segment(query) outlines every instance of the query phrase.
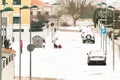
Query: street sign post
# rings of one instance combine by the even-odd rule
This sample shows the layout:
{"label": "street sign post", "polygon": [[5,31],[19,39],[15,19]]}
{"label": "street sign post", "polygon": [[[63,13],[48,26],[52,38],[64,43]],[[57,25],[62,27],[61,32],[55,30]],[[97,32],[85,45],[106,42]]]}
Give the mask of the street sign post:
{"label": "street sign post", "polygon": [[38,35],[37,35],[32,38],[33,44],[35,47],[36,48],[41,48],[43,44],[43,38]]}
{"label": "street sign post", "polygon": [[106,34],[107,32],[105,27],[103,28],[101,28],[101,34]]}
{"label": "street sign post", "polygon": [[52,28],[54,25],[54,23],[52,21],[50,25],[51,25]]}
{"label": "street sign post", "polygon": [[35,46],[33,44],[29,44],[27,47],[27,50],[31,52],[34,50]]}

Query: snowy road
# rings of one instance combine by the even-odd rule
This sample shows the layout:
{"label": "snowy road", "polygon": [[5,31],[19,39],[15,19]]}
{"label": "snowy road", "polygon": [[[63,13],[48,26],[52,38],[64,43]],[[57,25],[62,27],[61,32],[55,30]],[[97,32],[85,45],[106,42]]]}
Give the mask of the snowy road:
{"label": "snowy road", "polygon": [[[58,40],[59,38],[59,43],[61,43],[62,47],[62,49],[54,49],[50,39],[50,34],[48,37],[46,41],[46,47],[45,49],[41,48],[36,48],[32,53],[32,76],[35,77],[49,77],[61,79],[66,80],[119,80],[120,78],[118,74],[119,71],[120,73],[120,66],[117,66],[115,71],[112,70],[112,51],[110,45],[108,48],[107,61],[107,65],[105,66],[101,66],[97,65],[93,66],[88,66],[87,63],[87,52],[92,49],[95,49],[100,48],[100,39],[99,34],[96,34],[95,36],[96,40],[95,44],[83,44],[80,36],[80,32],[64,32],[58,31],[57,34]],[[22,76],[29,76],[29,53],[26,48],[29,43],[25,42],[24,43],[24,47],[22,55]],[[18,52],[15,58],[15,76],[19,76],[19,47],[17,47],[15,46],[19,44],[16,42],[15,41],[13,49],[14,47]],[[118,59],[116,63],[116,64],[118,63]],[[117,58],[117,55],[116,56]]]}

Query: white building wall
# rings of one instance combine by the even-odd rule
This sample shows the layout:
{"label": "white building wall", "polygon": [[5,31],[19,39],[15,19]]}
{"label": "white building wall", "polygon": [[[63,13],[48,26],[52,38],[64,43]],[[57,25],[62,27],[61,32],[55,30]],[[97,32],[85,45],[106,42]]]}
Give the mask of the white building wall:
{"label": "white building wall", "polygon": [[14,57],[14,53],[6,53],[2,52],[2,56],[5,58],[2,58],[2,80],[14,80],[15,76],[15,64]]}
{"label": "white building wall", "polygon": [[[29,25],[23,25],[22,24],[21,29],[24,29],[24,32],[21,32],[21,37],[22,41],[27,42],[31,41],[30,40],[30,35],[29,28],[30,30]],[[38,35],[44,38],[46,38],[46,37],[49,33],[49,29],[47,28],[46,27],[46,26],[43,27],[43,31],[39,32],[31,32],[32,36],[31,34],[31,40],[33,36],[34,37],[36,35]],[[9,41],[12,41],[12,28],[10,24],[7,28],[7,38],[11,40]],[[20,37],[19,38],[20,33],[18,32],[13,32],[13,34],[15,42],[18,42]],[[13,25],[15,26],[14,29],[19,29],[19,25]]]}
{"label": "white building wall", "polygon": [[2,74],[2,80],[14,80],[14,73],[15,75],[14,68],[14,61],[11,61],[4,69],[3,67]]}

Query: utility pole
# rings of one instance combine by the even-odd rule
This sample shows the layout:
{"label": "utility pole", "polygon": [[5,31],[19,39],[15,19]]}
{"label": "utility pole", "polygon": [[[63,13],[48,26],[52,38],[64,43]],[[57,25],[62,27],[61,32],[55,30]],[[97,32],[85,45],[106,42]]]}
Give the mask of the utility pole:
{"label": "utility pole", "polygon": [[2,13],[0,13],[0,80],[2,80],[2,22],[1,24],[2,20]]}

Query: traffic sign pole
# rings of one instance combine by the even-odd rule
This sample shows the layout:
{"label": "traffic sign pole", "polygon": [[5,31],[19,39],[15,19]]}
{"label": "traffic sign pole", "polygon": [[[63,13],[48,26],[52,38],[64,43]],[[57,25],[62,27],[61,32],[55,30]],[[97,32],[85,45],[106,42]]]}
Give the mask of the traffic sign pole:
{"label": "traffic sign pole", "polygon": [[[104,48],[105,40],[106,39],[108,38],[104,36],[107,34],[106,28],[103,26],[101,28],[101,47],[103,50],[104,52]],[[107,46],[107,44],[105,45]],[[102,38],[103,38],[103,39],[102,40]],[[107,41],[106,40],[106,42],[107,42]],[[106,47],[106,48],[107,48],[108,47]],[[107,49],[106,50],[107,52]]]}

